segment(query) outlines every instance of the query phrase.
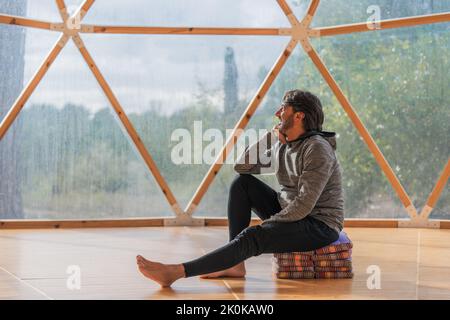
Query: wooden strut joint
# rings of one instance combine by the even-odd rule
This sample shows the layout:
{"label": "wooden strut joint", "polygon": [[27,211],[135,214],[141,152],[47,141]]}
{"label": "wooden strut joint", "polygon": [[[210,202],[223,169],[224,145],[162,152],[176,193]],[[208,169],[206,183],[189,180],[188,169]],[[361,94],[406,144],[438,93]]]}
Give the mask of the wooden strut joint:
{"label": "wooden strut joint", "polygon": [[[312,7],[314,12],[317,7],[319,1],[315,0],[312,1],[309,10],[308,8],[308,13],[301,23],[300,23],[287,3],[283,0],[278,0],[279,4],[286,16],[292,27],[289,31],[290,31],[292,39],[298,41],[302,46],[307,53],[312,49],[310,44],[308,30],[309,32],[309,24],[311,23],[313,16],[313,12],[311,15],[309,12]],[[280,32],[285,32],[284,30]]]}
{"label": "wooden strut joint", "polygon": [[52,23],[50,27],[52,31],[57,31],[61,32],[66,35],[70,37],[74,37],[74,36],[78,35],[79,29],[80,31],[79,26],[77,28],[76,26],[69,23],[68,24],[69,19],[67,22],[61,23]]}
{"label": "wooden strut joint", "polygon": [[82,5],[78,11],[72,16],[69,16],[66,5],[64,0],[56,0],[56,3],[63,21],[62,23],[51,23],[51,30],[57,31],[61,32],[70,37],[74,39],[76,45],[78,40],[73,37],[77,36],[81,28],[81,21],[85,14],[86,14],[86,10],[83,9],[84,5]]}
{"label": "wooden strut joint", "polygon": [[441,221],[437,220],[428,220],[428,219],[418,216],[414,218],[409,220],[399,220],[398,223],[398,227],[401,228],[423,228],[440,229],[441,227]]}
{"label": "wooden strut joint", "polygon": [[308,33],[308,29],[306,28],[301,24],[292,27],[292,38],[300,43],[306,52],[308,52],[312,50],[312,48],[309,39]]}

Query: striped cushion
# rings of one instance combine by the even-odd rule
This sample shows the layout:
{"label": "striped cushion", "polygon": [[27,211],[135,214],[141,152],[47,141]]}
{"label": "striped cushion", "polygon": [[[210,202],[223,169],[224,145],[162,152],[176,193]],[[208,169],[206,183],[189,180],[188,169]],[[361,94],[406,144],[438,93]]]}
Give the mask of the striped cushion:
{"label": "striped cushion", "polygon": [[352,267],[350,266],[346,267],[313,267],[314,271],[319,272],[350,272],[352,271]]}
{"label": "striped cushion", "polygon": [[277,260],[273,260],[273,263],[278,265],[279,266],[303,266],[305,267],[310,266],[314,266],[314,262],[311,260],[295,260],[283,259],[279,259]]}
{"label": "striped cushion", "polygon": [[318,260],[314,261],[314,265],[316,268],[319,267],[350,267],[352,266],[352,262],[351,259],[348,259],[344,260]]}
{"label": "striped cushion", "polygon": [[344,231],[341,231],[338,240],[337,240],[329,245],[319,249],[315,250],[315,254],[319,255],[326,254],[334,253],[343,251],[347,251],[353,247],[353,244]]}
{"label": "striped cushion", "polygon": [[290,271],[292,272],[280,272],[276,273],[277,278],[284,279],[314,279],[315,277],[315,273],[311,271],[300,272],[294,271]]}
{"label": "striped cushion", "polygon": [[308,271],[313,271],[314,273],[315,269],[314,266],[296,266],[292,265],[288,266],[278,266],[277,264],[273,264],[272,268],[275,273],[278,272],[299,271],[297,272]]}
{"label": "striped cushion", "polygon": [[305,261],[312,260],[313,255],[306,255],[294,253],[279,253],[278,256],[274,256],[275,259],[282,260],[286,260]]}
{"label": "striped cushion", "polygon": [[353,278],[354,274],[351,272],[306,272],[308,271],[302,272],[293,271],[289,272],[279,272],[275,273],[276,277],[280,279],[346,279]]}
{"label": "striped cushion", "polygon": [[275,275],[280,279],[342,279],[353,278],[352,265],[352,252],[353,244],[344,231],[339,234],[339,239],[327,246],[318,249],[314,251],[283,253],[275,253],[272,262],[272,268]]}
{"label": "striped cushion", "polygon": [[354,274],[351,272],[315,272],[315,278],[320,279],[336,279],[353,278]]}
{"label": "striped cushion", "polygon": [[311,260],[314,253],[315,252],[305,252],[307,253],[299,252],[294,252],[290,253],[278,253],[274,254],[274,257],[277,259],[302,260]]}
{"label": "striped cushion", "polygon": [[327,260],[325,261],[332,260],[343,260],[351,258],[352,251],[350,248],[350,250],[338,252],[330,254],[317,255],[313,255],[312,258],[315,261],[320,261]]}

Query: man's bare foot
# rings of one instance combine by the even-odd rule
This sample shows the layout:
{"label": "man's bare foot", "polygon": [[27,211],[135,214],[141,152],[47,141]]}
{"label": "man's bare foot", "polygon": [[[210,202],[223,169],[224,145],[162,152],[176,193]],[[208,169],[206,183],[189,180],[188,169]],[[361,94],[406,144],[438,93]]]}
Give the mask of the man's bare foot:
{"label": "man's bare foot", "polygon": [[228,269],[200,276],[200,278],[205,279],[217,278],[224,277],[241,278],[245,277],[246,274],[245,263],[243,262],[239,264],[232,267]]}
{"label": "man's bare foot", "polygon": [[160,287],[170,287],[172,283],[181,278],[185,277],[184,267],[181,264],[177,265],[168,265],[150,261],[139,255],[136,258],[137,264],[140,271],[144,276],[156,282],[162,286]]}

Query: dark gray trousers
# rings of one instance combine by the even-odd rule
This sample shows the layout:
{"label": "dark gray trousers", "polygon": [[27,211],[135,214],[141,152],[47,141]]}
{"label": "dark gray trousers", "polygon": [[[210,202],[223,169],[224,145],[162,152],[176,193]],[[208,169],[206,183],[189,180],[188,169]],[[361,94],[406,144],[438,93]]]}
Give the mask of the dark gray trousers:
{"label": "dark gray trousers", "polygon": [[253,256],[257,256],[266,253],[298,252],[314,250],[325,246],[337,240],[339,236],[337,232],[319,220],[308,216],[301,220],[293,222],[271,222],[256,226],[249,227],[252,210],[264,221],[281,210],[276,191],[252,175],[240,175],[235,178],[230,188],[228,203],[229,235],[230,242],[223,246],[197,259],[183,263],[185,270],[186,278],[227,269]]}

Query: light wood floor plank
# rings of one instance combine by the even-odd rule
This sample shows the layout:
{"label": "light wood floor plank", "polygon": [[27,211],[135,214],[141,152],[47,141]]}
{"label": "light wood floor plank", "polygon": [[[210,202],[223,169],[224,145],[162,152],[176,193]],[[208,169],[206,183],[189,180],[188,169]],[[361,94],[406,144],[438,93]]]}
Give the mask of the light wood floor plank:
{"label": "light wood floor plank", "polygon": [[[140,254],[150,259],[166,263],[179,263],[193,259],[228,242],[227,227],[152,227],[148,228],[33,230],[0,230],[0,299],[42,299],[46,296],[58,299],[272,299],[450,299],[450,230],[351,228],[346,230],[354,244],[353,255],[354,279],[334,280],[279,280],[272,275],[271,254],[266,254],[247,260],[247,275],[245,279],[206,280],[196,277],[178,280],[171,289],[162,289],[156,284],[141,276],[135,265],[135,255]],[[70,290],[67,286],[67,268],[71,265],[79,266],[81,271],[81,290]],[[372,265],[379,266],[381,273],[381,289],[370,290],[367,286],[367,268]]]}
{"label": "light wood floor plank", "polygon": [[17,278],[8,271],[0,267],[0,300],[22,300],[20,299],[29,300],[46,300],[50,298],[38,290]]}

